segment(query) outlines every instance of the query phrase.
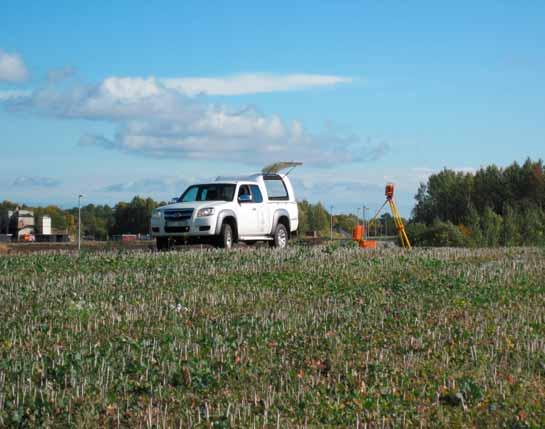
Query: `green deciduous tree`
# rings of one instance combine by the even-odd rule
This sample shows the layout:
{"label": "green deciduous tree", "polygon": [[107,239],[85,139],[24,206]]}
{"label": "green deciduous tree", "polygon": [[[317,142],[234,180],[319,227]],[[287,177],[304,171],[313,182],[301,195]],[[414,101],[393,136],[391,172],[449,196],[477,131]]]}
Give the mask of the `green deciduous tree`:
{"label": "green deciduous tree", "polygon": [[521,165],[514,163],[505,168],[500,168],[494,165],[481,168],[474,173],[461,173],[446,169],[430,176],[427,182],[421,185],[415,197],[416,203],[413,213],[412,222],[421,223],[431,227],[435,220],[439,220],[460,226],[463,232],[466,227],[472,244],[478,246],[545,244],[545,168],[542,160],[534,161],[528,159]]}
{"label": "green deciduous tree", "polygon": [[35,219],[38,221],[41,217],[46,215],[51,217],[51,224],[52,228],[59,230],[66,230],[67,226],[66,213],[65,211],[58,207],[53,205],[50,205],[46,207],[38,207],[33,209]]}
{"label": "green deciduous tree", "polygon": [[489,207],[486,207],[484,211],[483,215],[481,219],[481,227],[483,238],[483,244],[489,247],[493,247],[499,245],[500,243],[502,228],[502,218],[497,214]]}
{"label": "green deciduous tree", "polygon": [[157,202],[150,198],[146,198],[146,199],[136,196],[129,203],[121,202],[114,207],[114,219],[112,229],[114,234],[123,234],[127,233],[140,234],[145,234],[149,232],[149,228],[151,215],[153,209],[158,206]]}
{"label": "green deciduous tree", "polygon": [[506,205],[504,209],[503,220],[503,229],[502,234],[501,241],[504,246],[516,246],[522,243],[520,231],[521,224],[521,220],[519,215],[510,205]]}
{"label": "green deciduous tree", "polygon": [[310,207],[309,216],[309,227],[311,231],[316,231],[322,234],[326,234],[329,229],[329,222],[330,224],[329,214],[324,207],[321,202],[318,203]]}

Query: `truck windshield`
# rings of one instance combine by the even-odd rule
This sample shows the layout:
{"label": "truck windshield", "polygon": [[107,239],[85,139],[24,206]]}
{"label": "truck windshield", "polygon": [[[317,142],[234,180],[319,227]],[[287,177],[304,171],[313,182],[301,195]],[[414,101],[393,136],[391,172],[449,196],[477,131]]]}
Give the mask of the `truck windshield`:
{"label": "truck windshield", "polygon": [[210,201],[232,201],[233,199],[236,185],[232,184],[202,184],[200,185],[194,185],[189,187],[181,196],[178,201],[179,202]]}

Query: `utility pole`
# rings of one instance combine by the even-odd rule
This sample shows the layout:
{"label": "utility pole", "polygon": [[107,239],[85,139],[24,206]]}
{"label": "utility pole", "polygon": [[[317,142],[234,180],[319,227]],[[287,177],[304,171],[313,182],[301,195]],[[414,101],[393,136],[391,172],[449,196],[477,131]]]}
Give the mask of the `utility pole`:
{"label": "utility pole", "polygon": [[81,246],[81,198],[85,196],[83,194],[79,194],[78,197],[78,253],[80,252]]}
{"label": "utility pole", "polygon": [[368,209],[369,208],[364,205],[366,204],[363,204],[362,209],[362,214],[363,212],[362,219],[362,223],[364,230],[364,239],[366,239],[368,238],[368,234],[366,222],[366,212]]}
{"label": "utility pole", "polygon": [[330,207],[330,240],[333,240],[333,210],[334,206],[332,204]]}

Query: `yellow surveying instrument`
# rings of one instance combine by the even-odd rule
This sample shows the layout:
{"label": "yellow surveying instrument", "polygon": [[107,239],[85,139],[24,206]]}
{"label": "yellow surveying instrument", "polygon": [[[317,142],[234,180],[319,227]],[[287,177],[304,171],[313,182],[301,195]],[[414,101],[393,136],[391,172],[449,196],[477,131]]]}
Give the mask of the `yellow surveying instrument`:
{"label": "yellow surveying instrument", "polygon": [[[411,249],[411,245],[405,230],[405,228],[397,207],[393,198],[394,194],[394,184],[388,183],[385,188],[385,192],[386,200],[378,210],[368,224],[369,231],[380,213],[387,203],[390,207],[396,228],[396,229],[400,238],[401,243],[404,248]],[[362,248],[376,248],[376,241],[372,240],[364,240],[364,229],[362,225],[358,225],[353,232],[353,240],[357,241]]]}

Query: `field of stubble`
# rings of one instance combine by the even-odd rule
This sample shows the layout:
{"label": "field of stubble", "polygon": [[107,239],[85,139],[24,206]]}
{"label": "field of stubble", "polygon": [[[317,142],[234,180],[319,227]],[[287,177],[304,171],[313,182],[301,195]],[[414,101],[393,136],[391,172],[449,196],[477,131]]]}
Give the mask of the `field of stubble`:
{"label": "field of stubble", "polygon": [[293,247],[283,252],[262,248],[230,251],[202,250],[161,253],[142,251],[89,252],[79,256],[66,251],[0,256],[0,427],[315,427],[331,425],[345,427],[476,427],[545,428],[545,250],[529,248],[468,250],[458,249],[363,251],[359,249],[321,246],[312,248]]}

